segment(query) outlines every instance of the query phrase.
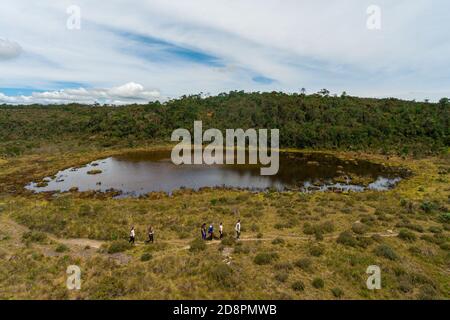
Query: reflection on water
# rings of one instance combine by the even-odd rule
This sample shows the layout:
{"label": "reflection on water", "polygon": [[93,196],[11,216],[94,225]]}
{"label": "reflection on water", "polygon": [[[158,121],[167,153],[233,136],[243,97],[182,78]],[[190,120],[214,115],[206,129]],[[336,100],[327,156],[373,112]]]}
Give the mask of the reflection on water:
{"label": "reflection on water", "polygon": [[306,192],[315,191],[363,191],[367,189],[380,190],[386,190],[393,187],[401,179],[402,173],[398,170],[361,160],[341,160],[331,155],[318,153],[309,154],[295,153],[280,153],[280,168],[278,174],[274,176],[260,176],[260,165],[185,165],[175,166],[170,159],[170,151],[160,151],[158,152],[139,152],[126,154],[98,160],[79,168],[71,168],[58,172],[54,177],[44,179],[45,183],[31,183],[25,187],[36,192],[59,191],[64,192],[76,187],[80,191],[98,190],[103,192],[111,189],[121,191],[124,196],[137,196],[156,191],[161,191],[169,193],[181,188],[190,188],[196,190],[203,187],[226,187],[247,189],[256,191],[265,190],[270,188],[278,190],[294,189]]}

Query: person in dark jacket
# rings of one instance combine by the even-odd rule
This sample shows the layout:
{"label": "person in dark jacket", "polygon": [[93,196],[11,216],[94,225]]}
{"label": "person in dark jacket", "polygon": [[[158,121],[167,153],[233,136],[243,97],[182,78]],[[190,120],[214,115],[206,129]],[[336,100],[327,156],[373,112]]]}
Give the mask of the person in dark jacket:
{"label": "person in dark jacket", "polygon": [[201,232],[202,240],[206,240],[206,225],[204,222],[201,227]]}

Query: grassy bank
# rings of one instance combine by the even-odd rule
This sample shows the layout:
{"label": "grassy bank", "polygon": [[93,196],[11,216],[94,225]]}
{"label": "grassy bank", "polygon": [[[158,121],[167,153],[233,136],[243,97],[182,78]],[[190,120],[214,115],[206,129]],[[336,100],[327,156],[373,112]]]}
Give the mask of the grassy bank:
{"label": "grassy bank", "polygon": [[[234,298],[247,299],[376,299],[413,299],[450,298],[450,268],[449,161],[444,156],[415,159],[350,152],[336,152],[340,157],[365,159],[409,168],[414,174],[391,191],[384,192],[303,194],[295,192],[252,193],[244,191],[213,189],[194,192],[185,189],[171,196],[156,194],[140,199],[114,199],[107,195],[91,193],[33,194],[24,191],[22,187],[26,183],[55,173],[61,169],[82,164],[123,150],[101,150],[58,153],[51,151],[8,158],[0,162],[0,298],[39,298],[126,299],[133,298],[164,299]],[[225,224],[226,240],[201,243],[194,241],[200,235],[199,226],[203,223]],[[72,264],[80,266],[82,273],[82,290],[69,292],[66,287],[66,267]],[[368,265],[379,265],[382,271],[382,290],[370,291],[366,287]],[[156,244],[144,246],[145,232],[150,224],[156,229]],[[233,225],[239,217],[242,221],[242,241],[236,242],[231,237]],[[125,242],[131,225],[136,226],[138,245],[130,248]]]}

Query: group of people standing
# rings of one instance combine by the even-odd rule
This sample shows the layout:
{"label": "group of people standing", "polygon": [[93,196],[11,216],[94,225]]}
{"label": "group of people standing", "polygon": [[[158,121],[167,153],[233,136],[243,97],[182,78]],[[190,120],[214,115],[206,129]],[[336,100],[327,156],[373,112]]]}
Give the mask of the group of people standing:
{"label": "group of people standing", "polygon": [[[222,221],[219,225],[219,238],[215,238],[214,235],[214,226],[212,222],[207,230],[206,225],[205,223],[202,224],[201,229],[201,236],[203,240],[205,240],[222,239],[224,234],[223,231],[223,224]],[[240,220],[238,220],[235,226],[236,236],[237,239],[241,238],[240,237],[241,229],[241,225]]]}
{"label": "group of people standing", "polygon": [[[214,226],[212,222],[207,230],[205,222],[201,225],[201,235],[203,240],[222,239],[224,234],[223,224],[222,221],[219,225],[219,236],[218,238],[214,236]],[[149,226],[148,231],[148,239],[144,243],[154,243],[154,230],[152,226]],[[239,218],[235,226],[236,239],[240,239],[241,229],[241,223]],[[130,231],[129,243],[133,244],[135,243],[136,233],[133,225]]]}

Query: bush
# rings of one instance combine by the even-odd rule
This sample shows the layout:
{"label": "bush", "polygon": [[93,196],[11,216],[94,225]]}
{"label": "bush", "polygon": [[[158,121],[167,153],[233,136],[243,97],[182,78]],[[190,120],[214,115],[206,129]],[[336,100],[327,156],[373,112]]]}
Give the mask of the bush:
{"label": "bush", "polygon": [[235,286],[235,282],[233,278],[233,269],[229,266],[225,264],[221,263],[214,266],[208,273],[209,277],[214,281],[212,282],[219,284],[221,287],[228,288]]}
{"label": "bush", "polygon": [[450,214],[448,211],[447,213],[443,213],[439,216],[439,220],[443,223],[450,223]]}
{"label": "bush", "polygon": [[271,252],[269,253],[260,253],[256,255],[254,259],[254,263],[258,265],[264,265],[269,264],[273,261],[278,259],[279,257],[277,253]]}
{"label": "bush", "polygon": [[398,258],[397,254],[396,254],[392,248],[387,245],[379,245],[374,251],[374,253],[378,256],[386,258],[390,260],[397,260]]}
{"label": "bush", "polygon": [[94,291],[89,297],[90,299],[99,300],[105,300],[114,299],[122,296],[126,294],[126,287],[124,283],[120,278],[113,276],[106,276],[101,278],[99,282],[93,286]]}
{"label": "bush", "polygon": [[272,244],[276,245],[279,244],[284,244],[285,242],[285,240],[279,237],[275,238],[272,242]]}
{"label": "bush", "polygon": [[312,286],[317,289],[320,289],[324,287],[324,281],[320,278],[314,278],[312,282]]}
{"label": "bush", "polygon": [[66,245],[62,244],[59,244],[55,249],[56,252],[60,253],[69,251],[69,249]]}
{"label": "bush", "polygon": [[420,205],[420,209],[424,211],[425,213],[429,213],[435,209],[436,207],[436,205],[435,204],[431,202],[426,201],[424,202]]}
{"label": "bush", "polygon": [[225,246],[233,246],[236,242],[235,238],[231,236],[229,237],[225,237],[221,240],[221,244],[223,244]]}
{"label": "bush", "polygon": [[352,231],[357,234],[361,235],[367,232],[367,226],[361,223],[354,223],[352,226]]}
{"label": "bush", "polygon": [[124,240],[115,240],[117,241],[113,241],[109,246],[107,252],[110,254],[121,252],[131,249],[132,245],[126,241]]}
{"label": "bush", "polygon": [[25,232],[22,236],[22,240],[27,243],[33,242],[40,243],[45,243],[48,239],[47,235],[44,233],[37,231],[27,231],[29,232]]}
{"label": "bush", "polygon": [[383,237],[382,236],[378,234],[375,234],[371,236],[371,239],[379,243],[383,241]]}
{"label": "bush", "polygon": [[280,282],[285,283],[288,278],[288,274],[285,272],[280,272],[275,275],[275,279]]}
{"label": "bush", "polygon": [[403,229],[401,230],[400,231],[398,237],[406,241],[412,242],[416,240],[417,237],[416,236],[414,233],[408,230],[404,229]]}
{"label": "bush", "polygon": [[303,282],[301,281],[296,281],[292,283],[291,288],[295,291],[304,291],[305,287]]}
{"label": "bush", "polygon": [[190,246],[189,251],[194,252],[198,252],[206,250],[207,245],[206,245],[205,241],[199,238],[197,238],[190,242]]}
{"label": "bush", "polygon": [[437,293],[436,289],[432,286],[428,284],[425,285],[420,288],[420,289],[418,298],[421,300],[432,300],[436,299]]}
{"label": "bush", "polygon": [[325,251],[324,247],[320,246],[312,246],[309,250],[310,255],[316,257],[317,257],[321,256],[324,252]]}
{"label": "bush", "polygon": [[336,288],[331,289],[331,291],[334,297],[339,298],[343,297],[344,293],[342,289],[336,287]]}
{"label": "bush", "polygon": [[153,256],[152,255],[151,253],[144,253],[145,254],[142,254],[140,259],[143,263],[144,262],[151,260]]}
{"label": "bush", "polygon": [[440,227],[434,226],[430,226],[428,230],[432,233],[442,233],[442,229]]}
{"label": "bush", "polygon": [[295,266],[299,267],[300,268],[305,271],[309,271],[311,270],[312,260],[308,258],[301,258],[295,262]]}
{"label": "bush", "polygon": [[339,235],[337,239],[337,243],[339,243],[343,245],[354,247],[356,247],[358,243],[357,242],[356,238],[352,235],[352,233],[348,231],[344,231]]}

